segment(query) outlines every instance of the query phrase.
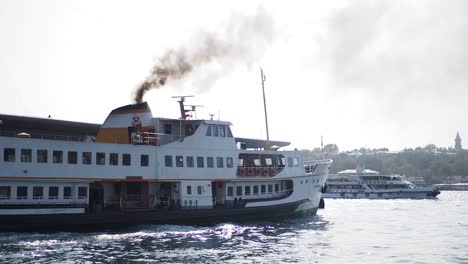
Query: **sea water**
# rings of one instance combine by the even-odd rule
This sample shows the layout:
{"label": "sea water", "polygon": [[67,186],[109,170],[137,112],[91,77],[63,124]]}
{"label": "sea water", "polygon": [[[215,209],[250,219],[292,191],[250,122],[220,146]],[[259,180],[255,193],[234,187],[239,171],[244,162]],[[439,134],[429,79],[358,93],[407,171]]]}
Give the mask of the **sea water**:
{"label": "sea water", "polygon": [[468,192],[446,192],[441,193],[436,200],[339,200],[326,199],[326,208],[319,211],[316,216],[310,216],[270,221],[265,220],[239,224],[234,222],[204,227],[197,226],[161,225],[134,226],[128,229],[88,233],[54,232],[50,233],[0,233],[0,263],[7,263],[468,263]]}

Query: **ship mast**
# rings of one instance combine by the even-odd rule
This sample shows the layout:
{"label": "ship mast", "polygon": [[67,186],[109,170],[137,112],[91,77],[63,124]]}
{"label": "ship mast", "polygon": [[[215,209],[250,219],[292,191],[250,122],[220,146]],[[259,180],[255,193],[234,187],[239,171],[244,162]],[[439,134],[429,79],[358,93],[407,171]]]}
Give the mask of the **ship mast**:
{"label": "ship mast", "polygon": [[265,94],[264,83],[266,80],[266,78],[263,72],[263,70],[264,69],[260,68],[261,72],[261,79],[262,85],[263,97],[264,109],[265,119],[266,131],[267,141],[266,148],[268,148],[270,147],[269,138],[268,119],[267,116],[266,99]]}

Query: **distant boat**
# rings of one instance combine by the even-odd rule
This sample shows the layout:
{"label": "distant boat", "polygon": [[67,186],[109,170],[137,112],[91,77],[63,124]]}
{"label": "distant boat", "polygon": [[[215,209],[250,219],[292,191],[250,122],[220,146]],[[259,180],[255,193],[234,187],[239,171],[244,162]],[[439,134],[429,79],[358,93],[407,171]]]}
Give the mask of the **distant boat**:
{"label": "distant boat", "polygon": [[433,186],[438,190],[451,191],[468,191],[468,183],[458,183],[454,184],[437,184]]}
{"label": "distant boat", "polygon": [[356,169],[350,169],[338,172],[336,175],[329,175],[326,184],[325,192],[323,194],[323,198],[342,198],[357,199],[361,198],[370,199],[390,199],[405,198],[416,199],[435,198],[440,192],[436,189],[425,187],[419,187],[412,183],[404,179],[399,175],[382,175],[377,171],[361,168]]}

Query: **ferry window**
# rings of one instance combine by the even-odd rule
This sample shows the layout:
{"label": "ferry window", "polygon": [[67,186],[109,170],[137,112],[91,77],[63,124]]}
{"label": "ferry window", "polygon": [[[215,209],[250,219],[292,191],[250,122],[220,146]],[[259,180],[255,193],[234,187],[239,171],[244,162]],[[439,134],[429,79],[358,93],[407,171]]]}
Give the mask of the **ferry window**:
{"label": "ferry window", "polygon": [[0,199],[10,199],[11,191],[11,187],[9,186],[0,186]]}
{"label": "ferry window", "polygon": [[230,185],[227,189],[227,196],[233,196],[233,187],[231,186]]}
{"label": "ferry window", "polygon": [[167,134],[172,134],[172,125],[170,124],[164,124],[164,133]]}
{"label": "ferry window", "polygon": [[261,194],[265,194],[266,192],[266,185],[261,185]]}
{"label": "ferry window", "polygon": [[288,158],[288,167],[292,167],[293,165],[293,163],[292,158]]}
{"label": "ferry window", "polygon": [[238,158],[238,165],[237,163],[238,167],[243,167],[244,165],[244,159],[242,158]]}
{"label": "ferry window", "polygon": [[63,189],[63,193],[64,199],[72,199],[72,187],[70,186],[65,186]]}
{"label": "ferry window", "polygon": [[68,164],[77,164],[77,152],[75,151],[68,151]]}
{"label": "ferry window", "polygon": [[20,200],[27,199],[28,197],[28,187],[26,186],[17,186],[17,196],[16,196],[18,200]]}
{"label": "ferry window", "polygon": [[280,167],[284,167],[286,164],[285,158],[283,157],[282,156],[279,160],[279,165]]}
{"label": "ferry window", "polygon": [[242,186],[236,186],[236,196],[242,196]]}
{"label": "ferry window", "polygon": [[122,157],[122,164],[125,166],[130,166],[131,164],[131,155],[129,154],[123,154]]}
{"label": "ferry window", "polygon": [[63,151],[59,151],[55,150],[53,152],[53,163],[63,163]]}
{"label": "ferry window", "polygon": [[259,159],[254,159],[254,165],[258,167],[261,166],[261,160]]}
{"label": "ferry window", "polygon": [[221,137],[225,137],[225,127],[224,126],[220,126],[219,129],[219,136]]}
{"label": "ferry window", "polygon": [[223,157],[218,157],[216,158],[217,164],[217,168],[223,168],[224,164],[223,159]]}
{"label": "ferry window", "polygon": [[271,185],[268,185],[268,193],[272,193],[273,191],[273,185],[269,184]]}
{"label": "ferry window", "polygon": [[13,148],[5,148],[4,151],[4,161],[9,162],[15,162],[15,149]]}
{"label": "ferry window", "polygon": [[204,158],[202,157],[197,157],[197,168],[203,168],[204,166]]}
{"label": "ferry window", "polygon": [[207,129],[206,136],[212,136],[212,126],[208,126]]}
{"label": "ferry window", "polygon": [[99,165],[105,165],[105,153],[101,152],[97,152],[96,155],[96,164]]}
{"label": "ferry window", "polygon": [[82,155],[82,164],[91,164],[92,154],[91,152],[83,152]]}
{"label": "ferry window", "polygon": [[183,156],[176,156],[176,167],[183,167]]}
{"label": "ferry window", "polygon": [[141,165],[141,166],[145,166],[145,167],[149,165],[149,155],[146,154],[142,154],[141,157],[140,161]]}
{"label": "ferry window", "polygon": [[33,189],[33,199],[43,199],[43,187],[41,186],[34,186]]}
{"label": "ferry window", "polygon": [[165,158],[165,166],[168,167],[172,167],[173,165],[172,156],[168,155],[166,155]]}
{"label": "ferry window", "polygon": [[259,191],[259,187],[256,185],[254,186],[253,187],[253,195],[258,195]]}
{"label": "ferry window", "polygon": [[275,184],[275,192],[279,192],[279,184]]}
{"label": "ferry window", "polygon": [[109,164],[112,165],[118,165],[118,153],[110,153],[109,160]]}
{"label": "ferry window", "polygon": [[210,168],[214,168],[214,158],[212,157],[207,157],[207,167]]}
{"label": "ferry window", "polygon": [[30,149],[21,149],[21,162],[32,162],[32,150]]}
{"label": "ferry window", "polygon": [[250,196],[251,192],[251,187],[249,186],[245,186],[244,192],[246,196]]}
{"label": "ferry window", "polygon": [[233,137],[232,133],[229,127],[227,127],[227,137]]}
{"label": "ferry window", "polygon": [[268,166],[272,166],[273,163],[271,158],[265,158],[265,164]]}
{"label": "ferry window", "polygon": [[192,156],[187,156],[186,159],[187,167],[192,167],[193,169],[194,165],[194,157]]}
{"label": "ferry window", "polygon": [[197,186],[197,194],[200,195],[202,194],[202,186]]}
{"label": "ferry window", "polygon": [[187,186],[187,194],[190,195],[192,194],[191,187],[192,186]]}
{"label": "ferry window", "polygon": [[294,167],[298,167],[299,165],[299,159],[296,157],[293,158],[293,163]]}
{"label": "ferry window", "polygon": [[78,199],[86,199],[87,197],[87,192],[88,190],[87,189],[89,188],[85,187],[78,187]]}
{"label": "ferry window", "polygon": [[46,163],[48,162],[47,158],[48,154],[47,152],[48,152],[47,150],[43,150],[39,149],[41,150],[37,150],[37,162],[40,163]]}
{"label": "ferry window", "polygon": [[231,157],[227,157],[226,160],[226,164],[227,168],[233,168],[233,158]]}
{"label": "ferry window", "polygon": [[49,187],[49,191],[48,198],[51,199],[58,199],[59,191],[59,187],[55,186],[51,186]]}
{"label": "ferry window", "polygon": [[219,135],[219,133],[218,126],[213,126],[213,136],[218,137]]}

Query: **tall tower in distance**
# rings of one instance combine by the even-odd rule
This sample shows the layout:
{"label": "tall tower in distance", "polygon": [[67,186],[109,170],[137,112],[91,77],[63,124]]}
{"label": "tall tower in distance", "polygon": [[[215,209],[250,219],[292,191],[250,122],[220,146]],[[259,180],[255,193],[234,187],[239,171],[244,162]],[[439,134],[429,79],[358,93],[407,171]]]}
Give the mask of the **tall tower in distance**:
{"label": "tall tower in distance", "polygon": [[454,147],[456,151],[460,151],[462,149],[461,140],[459,133],[457,132],[455,140],[455,145]]}

